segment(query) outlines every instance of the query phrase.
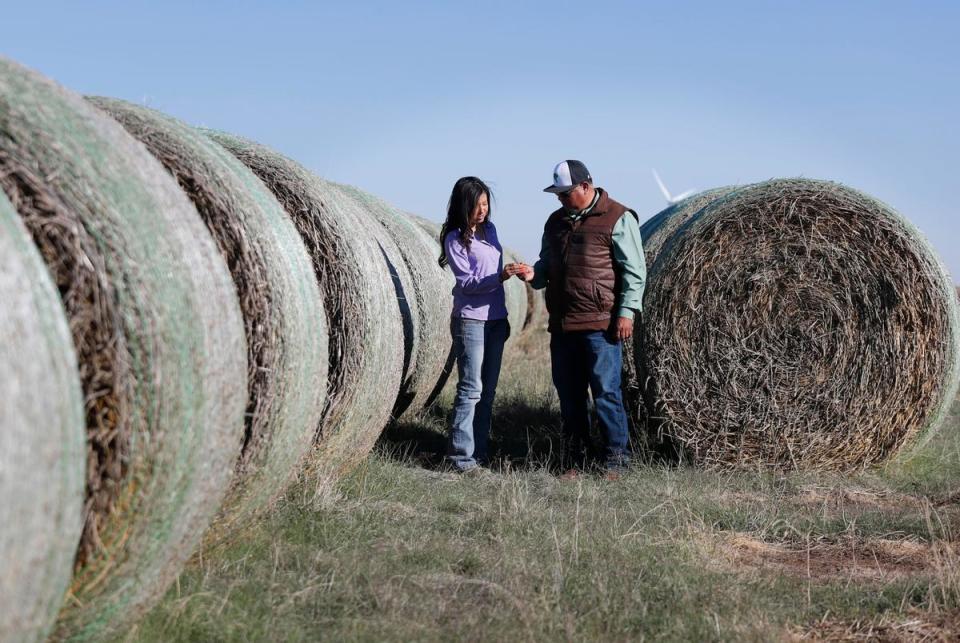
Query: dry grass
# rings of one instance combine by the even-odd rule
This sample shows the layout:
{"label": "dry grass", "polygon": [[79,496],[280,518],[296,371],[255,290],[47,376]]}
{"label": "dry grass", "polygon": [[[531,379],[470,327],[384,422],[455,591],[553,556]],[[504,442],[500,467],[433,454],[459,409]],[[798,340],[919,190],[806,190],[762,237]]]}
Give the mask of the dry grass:
{"label": "dry grass", "polygon": [[954,536],[958,522],[954,492],[960,479],[960,441],[956,435],[940,434],[929,457],[860,476],[703,471],[685,467],[639,466],[615,484],[591,476],[565,483],[550,472],[559,419],[549,374],[544,331],[523,336],[506,360],[494,414],[493,448],[500,460],[490,475],[469,479],[435,469],[444,448],[445,412],[449,410],[449,391],[441,396],[437,412],[389,428],[375,454],[331,495],[306,478],[269,520],[214,556],[195,559],[178,586],[134,634],[141,640],[371,640],[773,640],[871,631],[936,633],[955,637],[960,594]]}

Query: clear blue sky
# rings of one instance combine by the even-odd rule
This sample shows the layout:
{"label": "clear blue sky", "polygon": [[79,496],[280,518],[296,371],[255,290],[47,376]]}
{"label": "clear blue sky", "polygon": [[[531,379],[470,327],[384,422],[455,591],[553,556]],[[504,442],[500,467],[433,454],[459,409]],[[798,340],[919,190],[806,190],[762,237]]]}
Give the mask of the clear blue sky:
{"label": "clear blue sky", "polygon": [[933,242],[956,279],[960,277],[960,229],[956,217],[960,139],[960,2],[563,2],[333,2],[32,2],[5,2],[0,12],[0,51],[73,89],[141,102],[191,122],[242,134],[283,151],[324,177],[357,185],[405,209],[439,221],[455,178],[475,173],[493,184],[496,200],[493,214],[506,244],[535,259],[544,218],[556,205],[555,198],[542,192],[558,159],[577,158],[585,161],[599,184],[647,218],[665,205],[649,172],[655,166],[674,193],[782,176],[836,179],[883,199],[909,217]]}

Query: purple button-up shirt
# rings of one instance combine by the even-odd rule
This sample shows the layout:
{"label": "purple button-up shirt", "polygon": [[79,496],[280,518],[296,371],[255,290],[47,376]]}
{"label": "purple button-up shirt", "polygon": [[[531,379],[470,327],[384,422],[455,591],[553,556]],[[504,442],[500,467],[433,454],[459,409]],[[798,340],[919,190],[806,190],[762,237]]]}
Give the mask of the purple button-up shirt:
{"label": "purple button-up shirt", "polygon": [[456,280],[453,290],[453,305],[452,316],[477,320],[498,320],[507,318],[504,287],[499,278],[502,268],[502,248],[498,240],[495,226],[490,222],[485,222],[481,235],[474,236],[471,240],[469,253],[461,241],[459,230],[450,231],[446,236],[444,242],[447,258]]}

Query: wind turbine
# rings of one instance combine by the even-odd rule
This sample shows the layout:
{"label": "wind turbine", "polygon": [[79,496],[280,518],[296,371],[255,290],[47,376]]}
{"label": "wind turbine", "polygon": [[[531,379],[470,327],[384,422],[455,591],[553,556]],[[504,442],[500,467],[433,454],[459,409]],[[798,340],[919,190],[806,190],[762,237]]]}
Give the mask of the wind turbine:
{"label": "wind turbine", "polygon": [[652,169],[653,175],[664,197],[668,203],[672,205],[681,201],[695,192],[695,190],[689,190],[672,197],[655,169]]}

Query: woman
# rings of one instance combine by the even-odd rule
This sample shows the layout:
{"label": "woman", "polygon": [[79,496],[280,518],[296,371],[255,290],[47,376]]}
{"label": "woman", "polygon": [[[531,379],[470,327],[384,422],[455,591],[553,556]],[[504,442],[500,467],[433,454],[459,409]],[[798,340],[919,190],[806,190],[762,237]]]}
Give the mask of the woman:
{"label": "woman", "polygon": [[487,461],[487,449],[493,400],[499,375],[504,344],[510,332],[508,321],[503,282],[520,271],[516,264],[502,265],[502,248],[497,237],[496,229],[490,219],[491,192],[488,186],[477,177],[463,177],[455,183],[449,200],[446,220],[442,227],[440,265],[449,265],[456,279],[453,294],[451,329],[459,376],[450,427],[447,462],[459,472],[471,471]]}

